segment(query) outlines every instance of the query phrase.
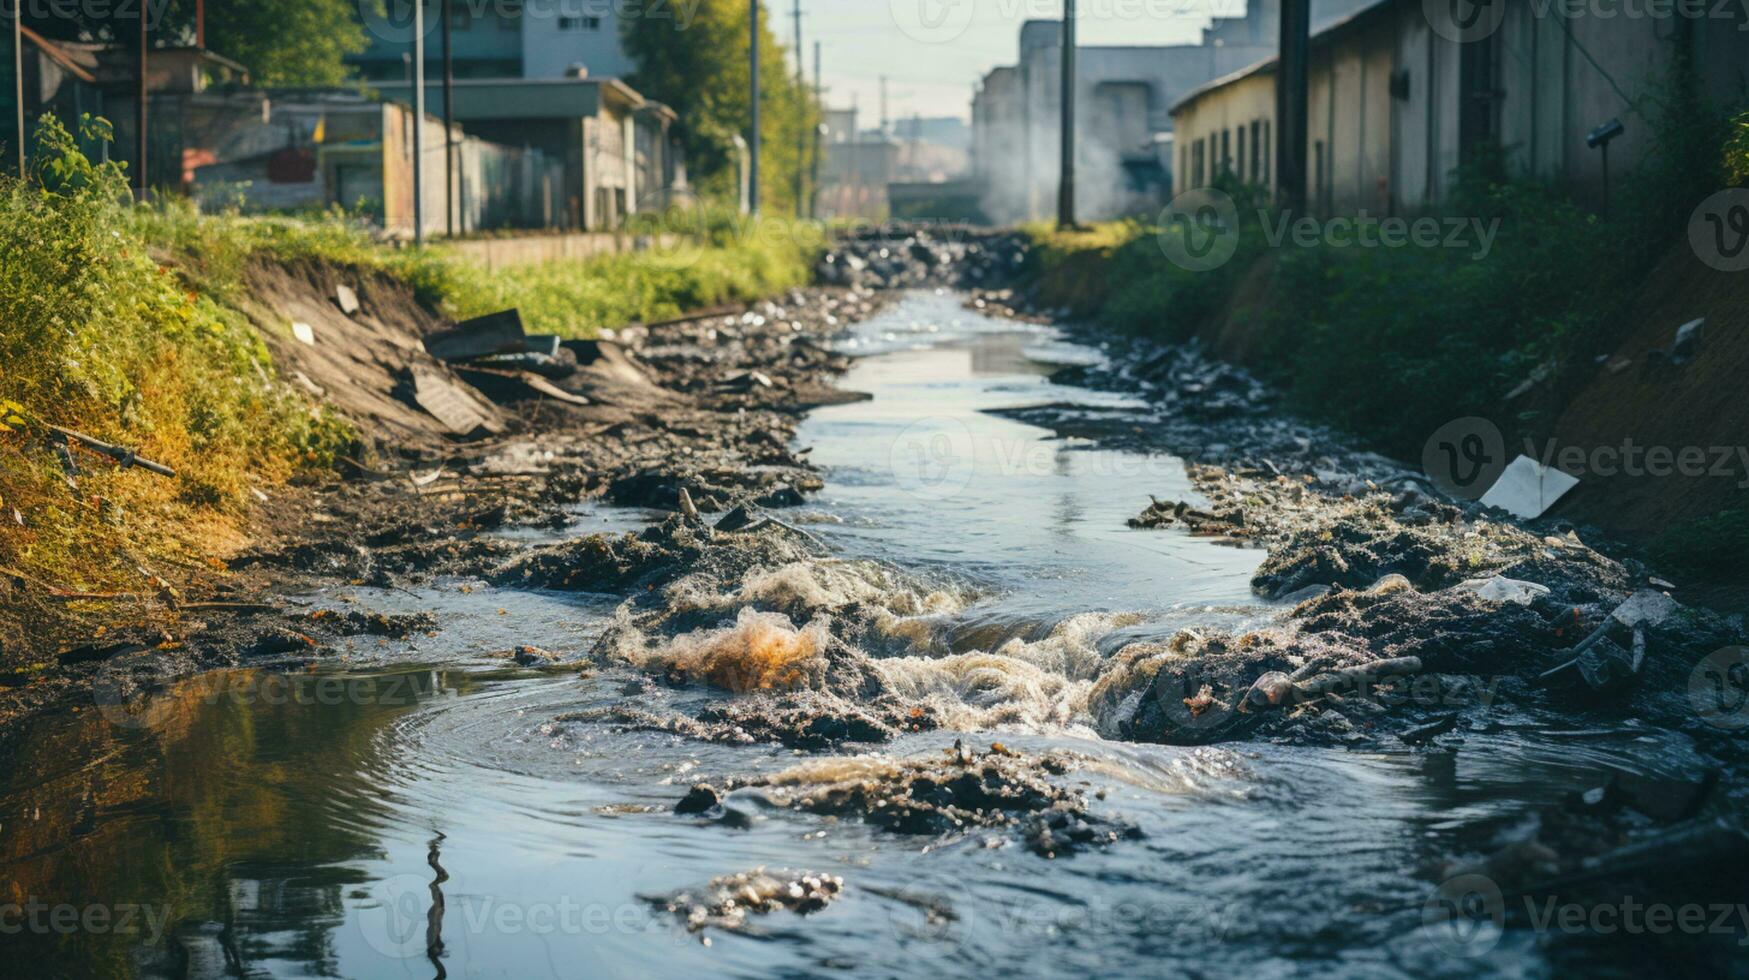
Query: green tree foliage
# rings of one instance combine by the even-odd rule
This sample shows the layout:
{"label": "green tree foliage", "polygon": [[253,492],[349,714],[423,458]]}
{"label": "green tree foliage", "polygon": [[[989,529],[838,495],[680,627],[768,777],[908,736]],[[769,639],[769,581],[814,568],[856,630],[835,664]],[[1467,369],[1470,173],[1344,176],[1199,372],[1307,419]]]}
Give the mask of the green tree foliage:
{"label": "green tree foliage", "polygon": [[[366,49],[367,40],[360,17],[359,0],[206,0],[207,48],[246,66],[257,84],[269,86],[329,86],[345,84],[352,75],[343,58]],[[137,37],[139,4],[41,5],[35,10],[26,3],[26,23],[47,37],[65,40],[95,39],[116,42],[131,51]],[[156,19],[149,23],[153,46],[185,46],[195,44],[196,0],[147,0],[147,10]]]}
{"label": "green tree foliage", "polygon": [[[360,20],[359,0],[206,0],[207,45],[210,50],[239,62],[249,69],[254,83],[267,87],[323,87],[347,84],[353,74],[343,59],[366,49],[368,41]],[[183,24],[192,36],[195,0],[173,0],[165,19],[166,26]]]}
{"label": "green tree foliage", "polygon": [[[743,0],[701,0],[691,21],[652,15],[626,18],[622,24],[623,45],[638,67],[628,81],[645,96],[666,103],[678,113],[693,181],[707,196],[732,197],[736,192],[736,157],[732,137],[749,133],[751,122],[748,4]],[[819,121],[818,105],[806,87],[799,84],[785,49],[773,34],[770,10],[761,2],[761,200],[768,212],[796,211],[795,183],[797,170],[807,166],[806,136]]]}

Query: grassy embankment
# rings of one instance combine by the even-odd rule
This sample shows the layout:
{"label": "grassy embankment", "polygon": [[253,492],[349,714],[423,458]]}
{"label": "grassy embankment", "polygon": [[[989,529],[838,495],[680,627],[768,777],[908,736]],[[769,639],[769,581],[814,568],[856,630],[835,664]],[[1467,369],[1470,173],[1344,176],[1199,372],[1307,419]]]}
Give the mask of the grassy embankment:
{"label": "grassy embankment", "polygon": [[[1682,242],[1694,203],[1721,187],[1749,185],[1749,112],[1730,118],[1689,104],[1662,110],[1657,155],[1643,164],[1633,182],[1618,181],[1609,218],[1577,205],[1560,187],[1502,179],[1504,155],[1477,160],[1465,168],[1442,214],[1498,223],[1498,235],[1485,259],[1468,248],[1362,248],[1270,242],[1255,189],[1225,184],[1241,216],[1237,249],[1232,260],[1211,271],[1187,271],[1169,261],[1159,236],[1183,233],[1132,220],[1065,234],[1035,226],[1032,274],[1041,304],[1068,307],[1118,330],[1182,342],[1198,336],[1226,355],[1236,356],[1283,391],[1295,412],[1335,425],[1404,460],[1419,460],[1425,438],[1443,423],[1466,415],[1492,418],[1510,438],[1552,423],[1560,399],[1508,409],[1506,395],[1542,364],[1556,368],[1546,387],[1558,393],[1581,380],[1595,355],[1609,350],[1625,328],[1620,311],[1648,270]],[[1730,511],[1673,529],[1651,548],[1672,569],[1706,571],[1705,561],[1749,547],[1749,513]]]}
{"label": "grassy embankment", "polygon": [[[247,267],[254,261],[317,261],[389,274],[408,282],[428,305],[458,318],[518,305],[532,329],[581,337],[605,327],[773,293],[806,282],[812,257],[805,236],[719,219],[702,228],[699,244],[657,254],[632,254],[489,273],[437,249],[385,247],[342,219],[311,221],[197,215],[184,204],[134,207],[119,168],[87,162],[57,125],[41,132],[43,166],[31,182],[0,181],[0,397],[16,411],[0,438],[0,670],[27,675],[50,662],[57,644],[88,639],[104,622],[127,621],[139,608],[116,594],[155,603],[196,576],[220,571],[222,558],[240,543],[255,490],[268,490],[301,472],[329,468],[352,439],[351,427],[282,382],[245,308]],[[73,449],[78,472],[70,475],[43,428],[46,423],[76,429],[171,466],[180,474],[170,480]]]}

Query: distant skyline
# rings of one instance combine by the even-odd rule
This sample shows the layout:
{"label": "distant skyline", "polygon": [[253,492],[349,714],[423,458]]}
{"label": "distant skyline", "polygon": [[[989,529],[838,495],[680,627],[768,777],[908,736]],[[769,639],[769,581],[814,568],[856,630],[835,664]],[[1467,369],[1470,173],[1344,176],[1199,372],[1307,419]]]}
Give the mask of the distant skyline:
{"label": "distant skyline", "polygon": [[[813,41],[822,41],[827,103],[836,109],[858,104],[860,124],[869,128],[879,124],[881,75],[888,76],[889,115],[894,119],[915,115],[968,117],[975,83],[994,67],[1017,63],[1020,26],[1030,19],[1061,19],[1063,0],[801,0],[804,53],[811,82]],[[1236,16],[1245,10],[1245,0],[1078,0],[1079,42],[1084,45],[1157,45],[1195,43],[1214,15]],[[794,44],[793,0],[768,0],[774,20],[772,27],[786,46]]]}

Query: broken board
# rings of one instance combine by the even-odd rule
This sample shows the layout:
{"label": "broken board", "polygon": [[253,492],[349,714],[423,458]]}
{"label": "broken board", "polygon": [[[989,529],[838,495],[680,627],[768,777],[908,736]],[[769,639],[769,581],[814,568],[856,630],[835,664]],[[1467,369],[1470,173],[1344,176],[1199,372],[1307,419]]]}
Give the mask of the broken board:
{"label": "broken board", "polygon": [[454,435],[468,436],[480,431],[496,434],[504,430],[493,418],[490,409],[478,402],[471,389],[440,372],[421,365],[415,365],[411,368],[414,402],[437,419]]}
{"label": "broken board", "polygon": [[466,360],[498,354],[521,353],[526,350],[526,337],[519,310],[511,309],[461,322],[452,328],[426,337],[423,344],[429,354],[443,360]]}

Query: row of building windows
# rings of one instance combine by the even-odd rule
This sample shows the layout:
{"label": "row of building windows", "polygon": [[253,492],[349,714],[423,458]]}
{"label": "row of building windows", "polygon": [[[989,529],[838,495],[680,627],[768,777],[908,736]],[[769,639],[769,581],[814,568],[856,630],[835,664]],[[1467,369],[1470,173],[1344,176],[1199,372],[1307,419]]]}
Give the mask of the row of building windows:
{"label": "row of building windows", "polygon": [[1267,186],[1270,180],[1271,154],[1271,121],[1261,119],[1229,129],[1220,130],[1180,148],[1179,172],[1182,190],[1206,186],[1224,174],[1233,176],[1242,182]]}
{"label": "row of building windows", "polygon": [[[520,4],[506,0],[500,0],[492,9],[496,12],[495,18],[499,31],[519,31],[523,12]],[[562,32],[597,31],[602,28],[603,18],[598,15],[561,15],[556,18],[556,29]],[[477,19],[467,0],[459,0],[451,8],[450,21],[452,29],[459,31],[472,31]]]}

